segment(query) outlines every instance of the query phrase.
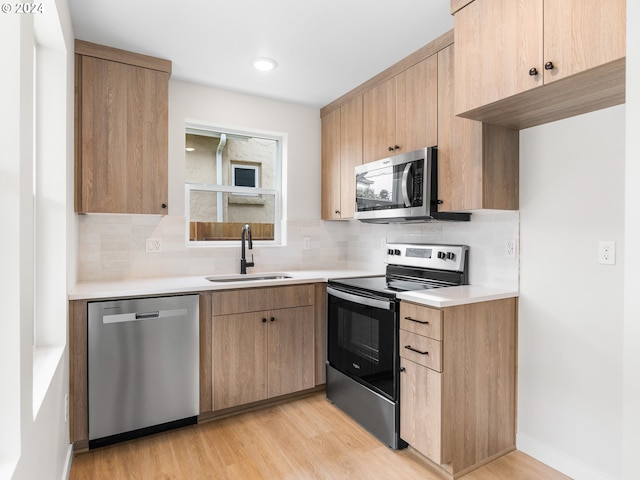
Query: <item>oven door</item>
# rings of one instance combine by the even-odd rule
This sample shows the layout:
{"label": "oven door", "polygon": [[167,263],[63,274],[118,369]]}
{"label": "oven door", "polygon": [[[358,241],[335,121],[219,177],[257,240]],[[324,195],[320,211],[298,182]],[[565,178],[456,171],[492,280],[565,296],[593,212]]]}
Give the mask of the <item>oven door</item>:
{"label": "oven door", "polygon": [[393,401],[398,398],[397,364],[398,322],[396,301],[359,292],[344,291],[334,286],[328,286],[328,364],[359,382]]}

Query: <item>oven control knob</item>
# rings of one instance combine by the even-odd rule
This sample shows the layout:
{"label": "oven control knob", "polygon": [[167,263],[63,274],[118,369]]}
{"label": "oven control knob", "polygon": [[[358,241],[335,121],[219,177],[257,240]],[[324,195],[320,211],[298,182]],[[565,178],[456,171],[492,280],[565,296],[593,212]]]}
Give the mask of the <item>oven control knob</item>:
{"label": "oven control knob", "polygon": [[446,253],[441,251],[437,253],[437,258],[441,259],[445,259],[446,257]]}
{"label": "oven control knob", "polygon": [[393,255],[393,249],[388,249],[387,252],[388,255]]}
{"label": "oven control knob", "polygon": [[449,260],[454,260],[455,256],[456,255],[452,252],[448,252],[446,255],[446,258]]}
{"label": "oven control knob", "polygon": [[401,251],[399,249],[395,249],[394,251],[394,255],[401,255]]}

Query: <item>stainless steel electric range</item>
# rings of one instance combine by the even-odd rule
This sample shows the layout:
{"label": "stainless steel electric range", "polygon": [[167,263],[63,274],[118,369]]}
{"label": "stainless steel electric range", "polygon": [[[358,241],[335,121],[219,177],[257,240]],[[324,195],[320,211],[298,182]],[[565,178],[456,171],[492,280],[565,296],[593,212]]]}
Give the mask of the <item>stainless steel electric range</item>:
{"label": "stainless steel electric range", "polygon": [[407,445],[400,439],[399,423],[399,301],[396,296],[398,292],[422,290],[467,284],[469,247],[462,245],[388,243],[385,257],[386,275],[370,277],[355,277],[329,281],[327,286],[328,308],[328,329],[327,398],[385,444],[395,450]]}

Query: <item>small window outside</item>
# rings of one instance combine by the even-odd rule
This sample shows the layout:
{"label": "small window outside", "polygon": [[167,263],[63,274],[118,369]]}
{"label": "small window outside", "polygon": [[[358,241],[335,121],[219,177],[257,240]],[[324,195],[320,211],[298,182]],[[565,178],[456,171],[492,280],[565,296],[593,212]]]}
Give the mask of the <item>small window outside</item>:
{"label": "small window outside", "polygon": [[233,185],[236,186],[255,187],[259,187],[259,166],[250,166],[244,165],[232,164],[233,177]]}
{"label": "small window outside", "polygon": [[234,132],[197,127],[187,127],[185,141],[186,205],[189,243],[206,244],[218,244],[240,240],[243,224],[251,224],[253,240],[276,244],[280,243],[281,195],[281,139],[276,136],[256,135],[246,132]]}

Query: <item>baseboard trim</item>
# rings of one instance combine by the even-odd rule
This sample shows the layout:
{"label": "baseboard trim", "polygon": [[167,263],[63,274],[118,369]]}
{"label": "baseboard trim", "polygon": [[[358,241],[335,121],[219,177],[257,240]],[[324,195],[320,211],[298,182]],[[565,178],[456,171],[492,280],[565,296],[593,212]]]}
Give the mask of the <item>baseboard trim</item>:
{"label": "baseboard trim", "polygon": [[583,480],[615,480],[614,478],[596,470],[589,466],[557,450],[522,433],[516,434],[516,445],[517,449],[543,463],[572,478]]}

